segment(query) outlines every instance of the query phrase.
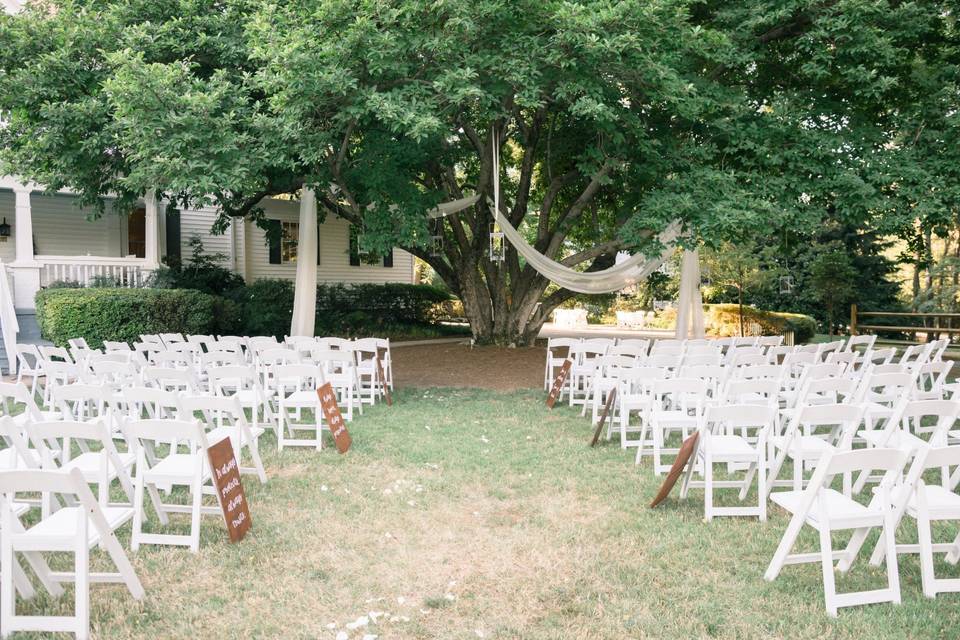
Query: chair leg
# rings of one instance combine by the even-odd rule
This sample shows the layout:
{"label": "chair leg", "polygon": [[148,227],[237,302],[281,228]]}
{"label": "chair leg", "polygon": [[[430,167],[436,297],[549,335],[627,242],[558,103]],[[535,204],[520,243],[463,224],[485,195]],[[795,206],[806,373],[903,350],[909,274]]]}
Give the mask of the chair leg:
{"label": "chair leg", "polygon": [[819,538],[820,539],[821,562],[823,578],[825,603],[828,614],[833,617],[837,617],[838,613],[836,603],[836,592],[833,559],[831,536],[830,528],[824,521],[821,525]]}
{"label": "chair leg", "polygon": [[[891,592],[893,604],[901,604],[901,594],[899,576],[899,569],[895,535],[896,529],[896,524],[892,510],[889,506],[889,496],[888,492],[885,496],[886,512],[884,518],[884,526],[886,554],[886,559],[888,578],[888,586]],[[932,551],[930,557],[932,563]]]}
{"label": "chair leg", "polygon": [[802,514],[794,514],[791,519],[764,575],[764,579],[768,581],[773,581],[779,574],[804,524],[804,519]]}
{"label": "chair leg", "polygon": [[934,571],[934,563],[932,541],[932,537],[929,516],[925,509],[921,509],[917,516],[917,527],[920,552],[920,558],[922,585],[922,590],[925,597],[932,598],[936,598],[936,581]]}
{"label": "chair leg", "polygon": [[713,458],[708,449],[704,456],[704,480],[705,486],[704,495],[705,517],[707,522],[711,522],[713,518]]}
{"label": "chair leg", "polygon": [[191,486],[191,496],[192,500],[191,519],[190,549],[194,554],[199,552],[200,523],[201,519],[202,497],[203,497],[201,477],[199,471],[195,476],[193,484]]}
{"label": "chair leg", "polygon": [[[86,532],[87,526],[82,526],[81,530],[83,534],[82,539],[78,540],[75,555],[75,597],[76,639],[85,640],[89,635],[89,551]],[[85,511],[82,516],[86,519]]]}

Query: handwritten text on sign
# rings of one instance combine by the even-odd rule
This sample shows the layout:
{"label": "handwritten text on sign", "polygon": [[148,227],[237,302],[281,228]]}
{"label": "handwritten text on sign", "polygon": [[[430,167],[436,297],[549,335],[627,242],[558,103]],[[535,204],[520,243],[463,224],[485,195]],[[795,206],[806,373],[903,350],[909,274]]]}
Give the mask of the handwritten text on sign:
{"label": "handwritten text on sign", "polygon": [[564,361],[559,374],[556,378],[550,391],[546,402],[547,406],[552,409],[562,392],[562,389],[572,364],[572,360],[568,359]]}
{"label": "handwritten text on sign", "polygon": [[337,402],[336,395],[330,383],[326,383],[317,389],[317,393],[321,404],[321,408],[335,442],[338,452],[342,454],[348,450],[351,444],[352,440],[347,430]]}
{"label": "handwritten text on sign", "polygon": [[237,542],[241,540],[251,525],[250,513],[241,481],[239,467],[229,438],[225,438],[208,448],[208,456],[219,503],[223,512],[231,542]]}

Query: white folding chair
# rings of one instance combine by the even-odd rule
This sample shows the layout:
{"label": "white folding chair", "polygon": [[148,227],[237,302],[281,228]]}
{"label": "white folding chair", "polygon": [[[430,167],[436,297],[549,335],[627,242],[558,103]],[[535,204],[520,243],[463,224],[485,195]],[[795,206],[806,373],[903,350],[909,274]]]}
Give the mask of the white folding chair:
{"label": "white folding chair", "polygon": [[209,385],[212,393],[216,396],[236,396],[242,407],[251,411],[251,428],[258,428],[261,422],[272,421],[274,416],[270,401],[272,396],[261,386],[260,378],[251,365],[237,366],[216,367],[208,370]]}
{"label": "white folding chair", "polygon": [[[144,589],[114,533],[121,526],[131,519],[133,510],[128,507],[101,507],[94,498],[81,472],[75,469],[70,471],[21,470],[0,472],[0,510],[2,514],[3,534],[0,538],[3,569],[0,574],[0,624],[4,637],[15,631],[71,632],[81,639],[89,638],[89,587],[91,582],[122,582],[137,601],[144,597]],[[74,552],[74,568],[72,572],[53,572],[41,566],[41,578],[54,598],[62,594],[61,582],[74,582],[74,614],[70,616],[30,616],[17,613],[13,574],[10,568],[16,563],[16,554],[35,557],[43,552]],[[17,516],[14,499],[16,494],[28,492],[69,496],[76,506],[59,509],[25,530]],[[105,550],[117,569],[116,573],[90,572],[89,550],[98,546]],[[31,562],[35,571],[39,567]]]}
{"label": "white folding chair", "polygon": [[[934,569],[934,553],[946,554],[946,561],[954,566],[960,558],[960,533],[949,542],[934,542],[931,523],[939,521],[960,521],[960,497],[957,493],[957,485],[960,480],[960,446],[925,448],[918,452],[902,484],[891,493],[892,505],[895,515],[894,531],[903,515],[908,515],[916,521],[918,536],[918,544],[896,544],[897,554],[910,553],[920,554],[922,589],[925,597],[934,598],[939,593],[960,591],[960,578],[937,578]],[[946,484],[926,484],[923,477],[926,471],[951,467],[955,470]],[[875,566],[881,565],[885,557],[886,539],[882,534],[874,549],[870,561]],[[865,542],[866,536],[859,536],[850,543],[858,551],[857,543]]]}
{"label": "white folding chair", "polygon": [[120,341],[111,341],[105,340],[104,342],[103,340],[104,350],[106,353],[117,352],[129,352],[133,350],[128,343]]}
{"label": "white folding chair", "polygon": [[182,343],[186,341],[182,333],[159,333],[158,336],[163,344],[168,347],[172,345],[178,343]]}
{"label": "white folding chair", "polygon": [[[98,488],[98,500],[102,508],[112,506],[131,506],[134,497],[133,484],[129,476],[136,458],[132,452],[119,452],[114,445],[110,430],[104,422],[55,421],[51,422],[37,422],[29,425],[28,434],[35,448],[40,454],[42,468],[53,470],[79,471],[88,484],[96,484]],[[113,505],[109,503],[110,488],[115,480],[131,502],[125,505]],[[72,444],[85,443],[78,454],[74,454]],[[56,442],[58,446],[56,453],[48,448],[48,442]]]}
{"label": "white folding chair", "polygon": [[581,341],[580,339],[568,338],[548,338],[544,374],[544,390],[549,390],[554,381],[559,370],[568,356],[570,348]]}
{"label": "white folding chair", "polygon": [[[649,420],[649,414],[653,400],[652,391],[652,382],[666,378],[667,373],[666,369],[642,366],[632,369],[621,376],[618,392],[618,427],[622,450],[635,445],[652,453],[653,440],[646,437],[651,431],[646,427]],[[641,433],[643,439],[632,440],[627,438],[629,433]],[[640,423],[632,427],[630,416],[635,413]]]}
{"label": "white folding chair", "polygon": [[43,358],[36,345],[30,344],[17,344],[15,349],[17,364],[17,383],[22,382],[24,377],[31,377],[30,392],[36,396],[38,389],[43,392],[43,386],[40,384],[41,378],[45,378],[45,374],[43,370]]}
{"label": "white folding chair", "polygon": [[[788,423],[784,433],[770,438],[773,459],[770,465],[770,473],[767,484],[768,491],[778,486],[790,485],[799,492],[803,487],[805,465],[819,461],[825,453],[851,450],[854,436],[862,418],[864,409],[862,405],[848,404],[823,404],[798,408]],[[793,461],[793,474],[792,483],[779,482],[779,474],[787,457]],[[851,478],[844,475],[844,493],[850,495]]]}
{"label": "white folding chair", "polygon": [[[212,483],[207,453],[207,442],[203,428],[198,420],[160,420],[151,419],[126,422],[125,430],[137,444],[134,509],[131,549],[135,551],[143,544],[188,546],[194,554],[199,551],[200,522],[202,515],[223,515],[220,506],[203,505],[203,494],[216,495],[216,490]],[[143,526],[145,516],[144,492],[149,493],[162,526],[169,525],[169,514],[190,514],[190,534],[144,533]],[[187,486],[191,504],[163,503],[157,487]],[[161,442],[176,442],[165,455],[159,455],[151,462],[145,452],[150,446],[157,453]],[[179,451],[184,444],[188,447],[186,452]]]}
{"label": "white folding chair", "polygon": [[352,420],[355,407],[359,409],[362,415],[363,409],[362,403],[357,402],[359,391],[359,383],[354,364],[354,358],[352,352],[347,350],[333,350],[315,349],[312,353],[313,363],[319,367],[324,381],[329,382],[337,397],[339,405],[345,408],[344,420]]}
{"label": "white folding chair", "polygon": [[[324,378],[320,367],[312,364],[289,364],[273,366],[272,374],[278,399],[278,413],[277,436],[278,449],[282,451],[285,446],[309,446],[321,451],[323,442],[323,424],[321,407],[317,389],[322,385]],[[297,437],[299,432],[308,432],[311,437]],[[308,410],[306,418],[302,417],[304,409]]]}
{"label": "white folding chair", "polygon": [[[883,602],[901,603],[901,599],[897,559],[893,535],[895,518],[891,504],[891,492],[905,463],[905,454],[896,449],[871,449],[850,451],[825,451],[806,489],[771,493],[771,500],[791,514],[791,520],[763,577],[770,582],[777,577],[785,564],[821,562],[826,609],[829,615],[837,617],[838,608]],[[887,588],[868,591],[837,593],[834,572],[834,561],[848,556],[848,550],[834,551],[832,545],[832,531],[853,529],[856,537],[878,526],[886,536]],[[846,475],[867,470],[884,471],[884,478],[877,492],[866,505],[830,487],[836,475]],[[820,550],[814,553],[790,554],[805,523],[819,532]]]}
{"label": "white folding chair", "polygon": [[[199,412],[203,415],[206,424],[208,444],[212,445],[224,439],[229,438],[242,474],[256,474],[261,483],[266,483],[267,477],[259,451],[259,439],[266,429],[259,427],[251,427],[246,418],[245,412],[238,398],[233,396],[183,395],[180,399],[184,414],[183,419],[194,419]],[[243,466],[245,450],[249,455],[253,466]]]}
{"label": "white folding chair", "polygon": [[[649,426],[652,434],[653,454],[653,469],[655,476],[668,471],[671,465],[663,462],[663,456],[675,456],[679,450],[679,444],[675,446],[668,446],[670,435],[679,432],[682,441],[699,429],[708,398],[706,381],[698,379],[670,378],[653,381],[651,388],[653,398],[649,415]],[[645,448],[641,446],[637,448],[636,463],[639,464]],[[644,429],[642,429],[640,440],[645,441]]]}
{"label": "white folding chair", "polygon": [[[703,475],[703,481],[692,480],[693,464],[688,465],[680,497],[686,498],[691,487],[704,488],[705,519],[709,522],[716,516],[756,516],[761,521],[766,521],[766,470],[767,440],[775,426],[777,408],[770,405],[733,404],[707,407],[703,423],[700,428],[694,458]],[[714,490],[718,488],[739,488],[739,499],[742,503],[747,497],[756,475],[758,479],[757,506],[715,506]],[[727,464],[732,471],[736,465],[747,465],[744,478],[737,480],[715,480],[714,475],[714,464]]]}

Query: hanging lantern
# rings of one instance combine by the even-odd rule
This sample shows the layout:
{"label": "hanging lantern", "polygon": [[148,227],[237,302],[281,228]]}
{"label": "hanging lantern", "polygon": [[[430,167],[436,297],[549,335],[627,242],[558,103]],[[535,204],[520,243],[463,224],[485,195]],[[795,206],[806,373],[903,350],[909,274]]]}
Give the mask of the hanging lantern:
{"label": "hanging lantern", "polygon": [[431,243],[430,256],[437,257],[442,255],[443,249],[443,235],[431,235]]}
{"label": "hanging lantern", "polygon": [[788,274],[779,277],[779,293],[782,295],[792,295],[794,292],[794,285],[795,287],[793,276]]}
{"label": "hanging lantern", "polygon": [[489,244],[489,258],[491,262],[501,262],[505,260],[504,235],[500,230],[498,225],[495,223],[490,225]]}

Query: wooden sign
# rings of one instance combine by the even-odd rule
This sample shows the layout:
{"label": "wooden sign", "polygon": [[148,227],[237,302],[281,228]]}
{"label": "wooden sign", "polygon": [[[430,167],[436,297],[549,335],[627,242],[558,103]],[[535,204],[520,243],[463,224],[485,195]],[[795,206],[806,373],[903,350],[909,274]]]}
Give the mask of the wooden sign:
{"label": "wooden sign", "polygon": [[653,500],[650,504],[650,508],[656,507],[660,503],[667,497],[683,472],[688,462],[691,464],[695,463],[692,457],[696,449],[699,432],[695,432],[685,440],[682,444],[674,462],[667,476]]}
{"label": "wooden sign", "polygon": [[560,372],[556,378],[550,391],[546,402],[547,406],[552,409],[560,396],[565,381],[569,373],[572,364],[572,360],[568,359],[563,362]]}
{"label": "wooden sign", "polygon": [[335,442],[338,453],[343,454],[347,452],[351,444],[352,440],[347,430],[337,402],[336,395],[329,381],[317,389],[317,393],[321,404],[321,408]]}
{"label": "wooden sign", "polygon": [[251,525],[251,519],[248,505],[242,485],[239,468],[230,439],[224,438],[207,449],[213,482],[217,492],[217,497],[223,513],[231,542],[237,542],[241,540]]}
{"label": "wooden sign", "polygon": [[601,414],[590,444],[591,448],[597,445],[605,423],[616,399],[617,393],[617,389],[613,387],[608,394],[607,399]]}
{"label": "wooden sign", "polygon": [[378,353],[375,358],[378,378],[383,386],[384,393],[387,405],[392,407],[392,396],[385,375],[381,360]]}

